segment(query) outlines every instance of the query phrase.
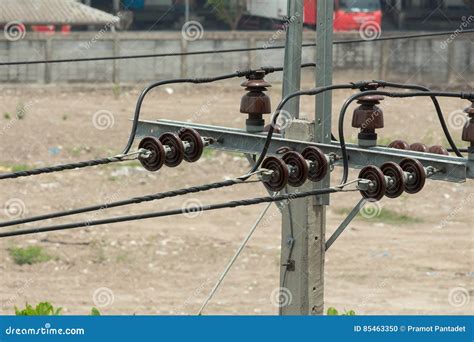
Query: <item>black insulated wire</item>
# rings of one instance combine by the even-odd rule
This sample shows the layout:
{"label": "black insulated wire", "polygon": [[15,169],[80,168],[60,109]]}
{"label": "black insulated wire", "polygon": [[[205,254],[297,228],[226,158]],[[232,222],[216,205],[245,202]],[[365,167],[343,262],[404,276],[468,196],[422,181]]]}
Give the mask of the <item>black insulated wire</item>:
{"label": "black insulated wire", "polygon": [[[159,81],[152,83],[143,89],[137,101],[131,130],[128,141],[122,153],[128,153],[128,152],[132,146],[135,139],[142,105],[146,95],[153,89],[163,85],[187,83],[198,84],[210,83],[232,78],[249,76],[259,70],[264,70],[266,74],[283,71],[283,67],[260,67],[262,68],[242,71],[237,71],[233,73],[214,77],[202,78],[182,78]],[[300,68],[314,67],[317,65],[314,63],[303,63]]]}
{"label": "black insulated wire", "polygon": [[466,92],[452,92],[434,91],[414,92],[402,93],[373,90],[369,90],[353,95],[344,102],[339,115],[338,127],[339,139],[341,150],[341,155],[343,163],[343,173],[341,181],[341,185],[347,182],[349,171],[349,165],[346,144],[344,134],[344,122],[345,114],[350,104],[354,101],[363,96],[380,95],[393,98],[423,97],[442,97],[459,98],[469,100],[474,100],[474,93]]}
{"label": "black insulated wire", "polygon": [[328,189],[315,190],[304,192],[285,194],[274,196],[259,197],[241,200],[237,200],[233,201],[190,208],[183,208],[135,215],[123,216],[99,220],[78,222],[73,223],[50,226],[34,228],[24,229],[0,233],[0,238],[41,233],[79,228],[83,228],[108,224],[132,221],[154,218],[178,215],[189,213],[201,212],[221,209],[232,208],[255,205],[261,203],[276,202],[289,199],[293,199],[339,192],[344,191],[338,188],[326,188]]}
{"label": "black insulated wire", "polygon": [[[123,56],[106,56],[100,57],[78,58],[46,60],[21,61],[7,62],[0,63],[0,66],[29,65],[38,64],[48,64],[61,63],[82,62],[99,61],[122,60],[133,59],[154,58],[188,56],[196,55],[215,54],[230,53],[282,49],[286,46],[263,46],[261,47],[249,48],[227,49],[205,50],[189,52],[164,53],[154,54],[127,55]],[[442,32],[401,35],[396,35],[376,38],[371,40],[363,39],[344,40],[334,41],[333,45],[339,45],[359,43],[368,43],[393,40],[401,40],[445,36],[449,36],[454,33],[451,31],[440,31]],[[468,29],[457,32],[458,35],[473,33],[474,29]],[[316,43],[307,43],[302,45],[302,47],[315,47]]]}
{"label": "black insulated wire", "polygon": [[47,167],[15,172],[10,173],[0,174],[0,180],[17,178],[43,174],[63,171],[89,167],[119,162],[127,161],[131,160],[125,156],[115,156],[111,157],[105,158],[66,164],[62,164],[54,166]]}
{"label": "black insulated wire", "polygon": [[[178,83],[192,83],[194,84],[207,83],[238,77],[243,77],[251,74],[258,70],[264,70],[267,74],[273,72],[282,71],[284,67],[263,67],[258,69],[252,69],[243,71],[239,71],[229,74],[206,78],[189,78],[166,80],[153,83],[143,90],[139,97],[137,103],[131,131],[127,144],[122,153],[123,155],[128,154],[135,138],[142,103],[147,93],[152,89],[162,85]],[[58,165],[10,173],[0,174],[0,180],[18,178],[63,171],[89,167],[106,164],[125,161],[126,156],[119,155],[105,158]],[[315,67],[315,63],[306,63],[301,65],[301,68],[311,67]]]}
{"label": "black insulated wire", "polygon": [[237,179],[232,179],[219,182],[211,183],[192,187],[175,190],[137,197],[134,197],[129,199],[80,208],[57,212],[41,215],[8,221],[0,222],[0,227],[5,227],[22,224],[45,220],[73,215],[95,211],[104,210],[112,208],[124,206],[132,204],[136,204],[180,196],[192,193],[196,193],[216,189],[227,187],[239,184],[246,184],[254,182],[261,182],[259,181],[244,181]]}
{"label": "black insulated wire", "polygon": [[[442,111],[439,102],[435,96],[430,96],[431,99],[435,108],[441,127],[448,142],[451,148],[450,151],[455,153],[459,157],[463,157],[461,152],[456,145],[450,133],[448,128]],[[388,87],[404,89],[416,90],[427,91],[431,91],[431,89],[420,85],[412,84],[404,84],[375,80],[374,82],[383,87]]]}
{"label": "black insulated wire", "polygon": [[[283,98],[277,107],[273,115],[269,130],[265,141],[264,146],[259,157],[253,166],[248,173],[249,175],[256,171],[260,166],[264,159],[268,151],[277,121],[280,112],[286,103],[291,99],[296,97],[305,96],[312,96],[317,95],[326,91],[336,90],[343,89],[358,89],[372,82],[366,82],[362,81],[362,82],[343,84],[339,84],[315,88],[313,89],[300,91],[289,94]],[[332,136],[333,140],[334,138],[333,134]]]}

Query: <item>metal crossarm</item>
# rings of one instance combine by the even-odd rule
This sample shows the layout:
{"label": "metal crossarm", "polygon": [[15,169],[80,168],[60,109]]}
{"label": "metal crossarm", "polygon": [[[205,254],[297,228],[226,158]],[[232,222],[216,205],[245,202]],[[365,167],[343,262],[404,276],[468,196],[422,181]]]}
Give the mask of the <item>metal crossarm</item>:
{"label": "metal crossarm", "polygon": [[[464,182],[468,179],[474,179],[474,161],[454,156],[448,156],[382,147],[363,148],[357,145],[348,144],[347,148],[350,167],[359,169],[371,164],[380,165],[388,161],[399,162],[405,158],[414,158],[418,160],[426,167],[430,166],[441,171],[432,175],[429,179],[452,182]],[[203,136],[213,138],[216,142],[208,147],[220,150],[250,154],[257,154],[261,151],[266,139],[266,133],[250,133],[240,129],[168,120],[148,121],[143,120],[138,123],[137,135],[141,137],[146,136],[159,136],[166,132],[177,132],[184,127],[190,127],[195,129]],[[326,154],[340,155],[340,144],[336,142],[325,144],[287,139],[275,134],[272,139],[269,151],[270,154],[275,154],[279,148],[286,147],[300,151],[309,146],[315,146],[321,149]],[[340,162],[336,160],[334,164],[339,166]]]}

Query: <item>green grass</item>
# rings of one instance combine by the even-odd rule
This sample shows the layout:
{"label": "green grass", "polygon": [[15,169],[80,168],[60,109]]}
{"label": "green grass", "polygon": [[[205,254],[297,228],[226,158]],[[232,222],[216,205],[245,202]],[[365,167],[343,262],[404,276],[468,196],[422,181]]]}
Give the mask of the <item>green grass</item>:
{"label": "green grass", "polygon": [[215,156],[217,151],[213,149],[207,148],[203,149],[202,158],[207,159],[211,159]]}
{"label": "green grass", "polygon": [[25,164],[0,164],[0,167],[6,169],[10,170],[12,172],[19,172],[31,169],[31,167]]}
{"label": "green grass", "polygon": [[[424,221],[420,218],[399,213],[385,208],[381,208],[379,214],[374,217],[366,217],[359,213],[357,217],[365,221],[386,223],[392,225],[399,225],[420,223]],[[347,215],[352,210],[348,208],[337,209],[336,212],[341,215]]]}
{"label": "green grass", "polygon": [[112,87],[112,92],[115,99],[116,99],[120,98],[121,94],[121,88],[120,84],[114,83]]}
{"label": "green grass", "polygon": [[339,316],[337,315],[346,316],[355,316],[356,314],[354,310],[344,310],[344,312],[340,312],[336,309],[333,307],[329,307],[327,311],[327,315],[330,316]]}
{"label": "green grass", "polygon": [[10,255],[13,259],[15,263],[19,265],[24,265],[26,264],[30,265],[34,264],[48,261],[54,258],[44,251],[42,247],[38,246],[30,246],[25,248],[19,247],[9,247],[8,251]]}
{"label": "green grass", "polygon": [[56,316],[61,315],[62,308],[54,308],[53,305],[48,302],[41,302],[34,307],[31,305],[27,303],[25,309],[18,309],[15,305],[15,315],[18,316]]}
{"label": "green grass", "polygon": [[[62,307],[54,308],[52,304],[48,302],[41,302],[34,307],[26,302],[26,307],[23,309],[19,309],[15,306],[14,308],[16,316],[58,316],[62,314]],[[92,316],[100,316],[101,314],[97,308],[93,307],[90,314]]]}

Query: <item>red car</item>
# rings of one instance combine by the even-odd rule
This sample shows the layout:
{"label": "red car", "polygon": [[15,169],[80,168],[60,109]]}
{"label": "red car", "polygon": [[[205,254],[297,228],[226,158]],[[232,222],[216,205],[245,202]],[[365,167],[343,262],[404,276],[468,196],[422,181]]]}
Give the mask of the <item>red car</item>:
{"label": "red car", "polygon": [[[334,19],[334,31],[344,31],[359,30],[365,26],[363,25],[370,25],[372,30],[381,31],[382,15],[380,0],[335,0]],[[316,14],[317,0],[305,0],[304,5],[304,23],[309,26],[316,27]]]}

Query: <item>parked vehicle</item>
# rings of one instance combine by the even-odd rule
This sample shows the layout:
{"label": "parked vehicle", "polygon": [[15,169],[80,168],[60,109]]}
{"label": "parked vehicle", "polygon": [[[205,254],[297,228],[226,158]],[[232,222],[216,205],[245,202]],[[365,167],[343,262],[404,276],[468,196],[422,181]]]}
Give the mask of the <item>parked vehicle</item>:
{"label": "parked vehicle", "polygon": [[[344,31],[359,30],[365,23],[371,23],[372,27],[380,30],[382,22],[382,12],[380,0],[335,0],[334,19],[334,31]],[[317,10],[317,0],[305,0],[304,5],[304,21],[305,25],[315,28],[316,26]]]}

